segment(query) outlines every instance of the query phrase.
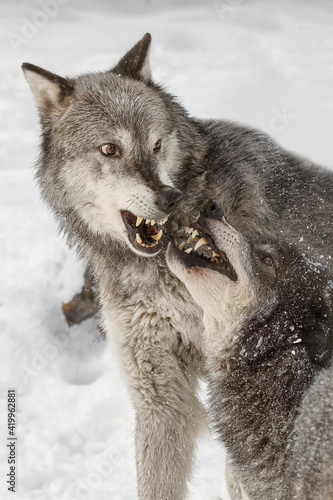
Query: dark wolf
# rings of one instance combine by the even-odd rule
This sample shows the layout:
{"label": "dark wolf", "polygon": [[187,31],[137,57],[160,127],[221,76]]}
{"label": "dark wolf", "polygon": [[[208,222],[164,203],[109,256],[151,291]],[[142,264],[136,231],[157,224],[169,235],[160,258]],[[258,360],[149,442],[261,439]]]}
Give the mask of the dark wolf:
{"label": "dark wolf", "polygon": [[[185,498],[196,438],[205,422],[205,413],[196,395],[197,381],[204,371],[201,345],[202,315],[182,283],[170,273],[165,261],[165,246],[168,239],[181,240],[184,229],[207,199],[215,198],[221,201],[231,222],[245,233],[275,233],[280,230],[322,260],[327,260],[332,246],[332,173],[284,151],[264,134],[228,122],[199,120],[190,117],[176,99],[152,81],[149,63],[150,37],[147,33],[119,62],[112,70],[83,75],[76,78],[65,78],[28,63],[22,66],[36,101],[42,125],[42,140],[36,175],[42,198],[52,210],[60,228],[87,263],[98,289],[104,329],[117,346],[129,383],[136,415],[136,450],[138,493],[141,500],[179,500]],[[118,324],[117,332],[113,327],[115,317]]]}
{"label": "dark wolf", "polygon": [[225,220],[219,202],[211,201],[205,206],[198,221],[192,224],[188,230],[190,236],[181,249],[170,246],[167,256],[168,265],[178,278],[182,280],[204,313],[203,351],[205,355],[213,424],[226,447],[228,458],[234,472],[230,491],[232,499],[271,500],[328,500],[333,498],[333,407],[332,398],[333,308],[333,275],[326,267],[304,255],[298,247],[280,238],[247,239]]}

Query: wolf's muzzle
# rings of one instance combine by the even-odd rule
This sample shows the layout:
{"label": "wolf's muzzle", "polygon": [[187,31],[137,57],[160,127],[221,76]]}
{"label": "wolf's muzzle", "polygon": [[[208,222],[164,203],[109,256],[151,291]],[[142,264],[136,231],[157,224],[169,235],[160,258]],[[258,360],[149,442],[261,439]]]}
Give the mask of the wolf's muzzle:
{"label": "wolf's muzzle", "polygon": [[159,189],[157,196],[156,203],[159,209],[166,213],[171,213],[175,209],[184,194],[179,190],[175,188],[167,186],[163,186],[163,187]]}

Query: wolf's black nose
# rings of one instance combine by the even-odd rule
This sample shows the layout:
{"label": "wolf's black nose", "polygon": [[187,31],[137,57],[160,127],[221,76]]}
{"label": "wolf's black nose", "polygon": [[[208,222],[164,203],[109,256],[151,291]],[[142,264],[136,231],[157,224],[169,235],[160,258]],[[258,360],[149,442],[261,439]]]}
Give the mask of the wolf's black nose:
{"label": "wolf's black nose", "polygon": [[199,214],[203,217],[207,218],[211,218],[221,220],[223,216],[222,206],[221,205],[218,201],[214,200],[209,200],[204,206]]}
{"label": "wolf's black nose", "polygon": [[163,186],[159,190],[157,198],[157,204],[160,209],[166,213],[171,213],[176,207],[183,195],[181,191],[175,188],[167,186]]}

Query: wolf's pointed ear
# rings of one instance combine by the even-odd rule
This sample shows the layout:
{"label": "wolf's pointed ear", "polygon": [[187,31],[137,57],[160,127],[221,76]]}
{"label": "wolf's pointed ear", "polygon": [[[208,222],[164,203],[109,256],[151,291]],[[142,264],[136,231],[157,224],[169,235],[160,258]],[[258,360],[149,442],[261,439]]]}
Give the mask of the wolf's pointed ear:
{"label": "wolf's pointed ear", "polygon": [[141,79],[148,83],[152,78],[149,60],[149,56],[151,41],[151,35],[147,32],[140,41],[131,49],[127,53],[111,71],[114,73],[130,77],[136,79]]}
{"label": "wolf's pointed ear", "polygon": [[71,95],[74,89],[73,84],[64,78],[50,72],[32,64],[23,62],[22,67],[25,77],[31,88],[39,111],[41,116],[53,114],[62,112],[66,108],[65,97]]}

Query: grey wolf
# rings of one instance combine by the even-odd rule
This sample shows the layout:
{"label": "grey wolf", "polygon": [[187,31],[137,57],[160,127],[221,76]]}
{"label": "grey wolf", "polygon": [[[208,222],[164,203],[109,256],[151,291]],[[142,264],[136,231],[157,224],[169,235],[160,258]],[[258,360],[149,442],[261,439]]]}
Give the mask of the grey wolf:
{"label": "grey wolf", "polygon": [[332,390],[333,318],[333,275],[326,267],[306,257],[297,246],[281,238],[267,238],[247,239],[226,221],[218,201],[209,201],[203,209],[200,218],[187,230],[190,236],[181,249],[170,245],[167,255],[168,266],[182,280],[198,305],[202,307],[204,316],[203,351],[205,356],[213,424],[227,448],[229,463],[233,470],[232,499],[270,500],[313,499],[328,500],[333,498],[333,413]]}
{"label": "grey wolf", "polygon": [[[203,371],[201,310],[195,304],[186,288],[169,270],[164,259],[167,240],[181,241],[186,227],[203,204],[212,197],[222,201],[232,224],[249,233],[274,233],[282,230],[293,240],[302,240],[304,250],[318,253],[318,258],[326,260],[332,246],[332,173],[284,151],[264,134],[228,122],[198,120],[189,116],[176,99],[152,81],[149,62],[150,35],[146,34],[119,62],[112,70],[83,75],[76,78],[65,78],[28,63],[22,66],[36,101],[42,125],[42,144],[36,174],[42,198],[52,210],[60,228],[90,268],[97,286],[104,330],[117,348],[128,380],[136,415],[135,431],[138,491],[140,500],[179,500],[185,498],[196,438],[206,421],[205,411],[196,396],[197,382]],[[115,317],[119,325],[116,333],[112,325]]]}

